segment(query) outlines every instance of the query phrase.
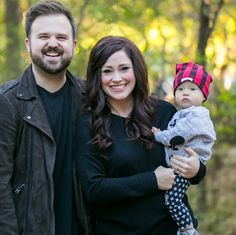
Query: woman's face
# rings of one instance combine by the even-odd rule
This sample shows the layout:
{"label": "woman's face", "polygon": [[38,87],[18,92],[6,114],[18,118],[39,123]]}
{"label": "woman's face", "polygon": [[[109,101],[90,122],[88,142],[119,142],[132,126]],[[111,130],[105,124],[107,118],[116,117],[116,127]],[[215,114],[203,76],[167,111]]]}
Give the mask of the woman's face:
{"label": "woman's face", "polygon": [[134,88],[136,83],[136,79],[134,74],[133,67],[131,60],[123,50],[119,50],[110,56],[106,62],[103,66],[101,70],[102,86],[103,90],[107,97],[108,101],[111,105],[126,102],[131,102],[132,98],[132,92]]}

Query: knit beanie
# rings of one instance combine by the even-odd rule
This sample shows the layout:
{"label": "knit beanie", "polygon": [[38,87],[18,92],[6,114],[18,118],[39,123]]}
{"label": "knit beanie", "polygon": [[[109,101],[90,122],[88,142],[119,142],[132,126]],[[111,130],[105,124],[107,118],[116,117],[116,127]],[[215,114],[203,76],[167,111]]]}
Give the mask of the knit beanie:
{"label": "knit beanie", "polygon": [[174,95],[176,90],[179,85],[186,81],[190,81],[196,84],[201,90],[206,100],[209,94],[209,88],[210,84],[212,81],[212,76],[204,70],[203,66],[199,65],[200,64],[195,64],[191,62],[186,62],[188,63],[184,63],[178,64],[176,66],[176,74],[173,86],[174,91]]}

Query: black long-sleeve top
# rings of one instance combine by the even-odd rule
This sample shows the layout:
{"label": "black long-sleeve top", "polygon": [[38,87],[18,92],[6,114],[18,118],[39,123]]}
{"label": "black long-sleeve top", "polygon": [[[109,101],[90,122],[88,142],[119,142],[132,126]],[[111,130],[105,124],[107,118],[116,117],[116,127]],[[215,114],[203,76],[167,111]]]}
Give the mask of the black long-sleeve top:
{"label": "black long-sleeve top", "polygon": [[[175,235],[177,231],[177,226],[171,217],[168,210],[165,205],[164,196],[165,191],[159,190],[154,170],[159,166],[167,167],[165,160],[165,154],[163,145],[157,143],[153,151],[149,151],[140,144],[134,141],[128,140],[125,131],[125,118],[111,114],[111,130],[113,143],[106,153],[106,157],[101,157],[98,153],[96,146],[88,143],[92,138],[89,121],[91,114],[86,112],[80,120],[79,128],[77,168],[85,195],[90,204],[96,220],[96,235]],[[161,100],[157,103],[156,112],[156,117],[153,126],[163,129],[166,129],[168,122],[176,111],[173,105]],[[196,184],[205,176],[205,167],[202,163],[198,173],[194,180]],[[189,208],[186,195],[184,200]]]}

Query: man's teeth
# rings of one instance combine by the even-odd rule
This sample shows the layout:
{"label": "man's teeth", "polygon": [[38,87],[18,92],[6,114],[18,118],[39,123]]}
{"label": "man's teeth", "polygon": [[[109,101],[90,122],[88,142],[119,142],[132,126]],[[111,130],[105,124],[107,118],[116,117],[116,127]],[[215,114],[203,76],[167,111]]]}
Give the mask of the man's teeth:
{"label": "man's teeth", "polygon": [[60,55],[57,53],[46,53],[47,56],[55,57]]}

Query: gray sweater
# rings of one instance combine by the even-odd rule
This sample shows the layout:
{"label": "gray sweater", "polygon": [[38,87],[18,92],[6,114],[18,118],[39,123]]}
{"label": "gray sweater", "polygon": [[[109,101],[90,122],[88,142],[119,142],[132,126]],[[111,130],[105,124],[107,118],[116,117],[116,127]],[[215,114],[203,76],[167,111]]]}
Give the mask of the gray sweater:
{"label": "gray sweater", "polygon": [[[216,139],[216,135],[213,124],[210,117],[208,109],[204,107],[200,106],[192,106],[192,107],[180,110],[175,114],[171,120],[168,125],[167,130],[161,131],[155,134],[156,141],[161,143],[165,145],[166,157],[167,164],[170,165],[170,156],[175,155],[188,156],[187,152],[185,151],[184,147],[189,147],[193,149],[198,155],[200,159],[204,164],[210,159],[212,152],[212,147]],[[178,143],[182,138],[183,144]]]}

